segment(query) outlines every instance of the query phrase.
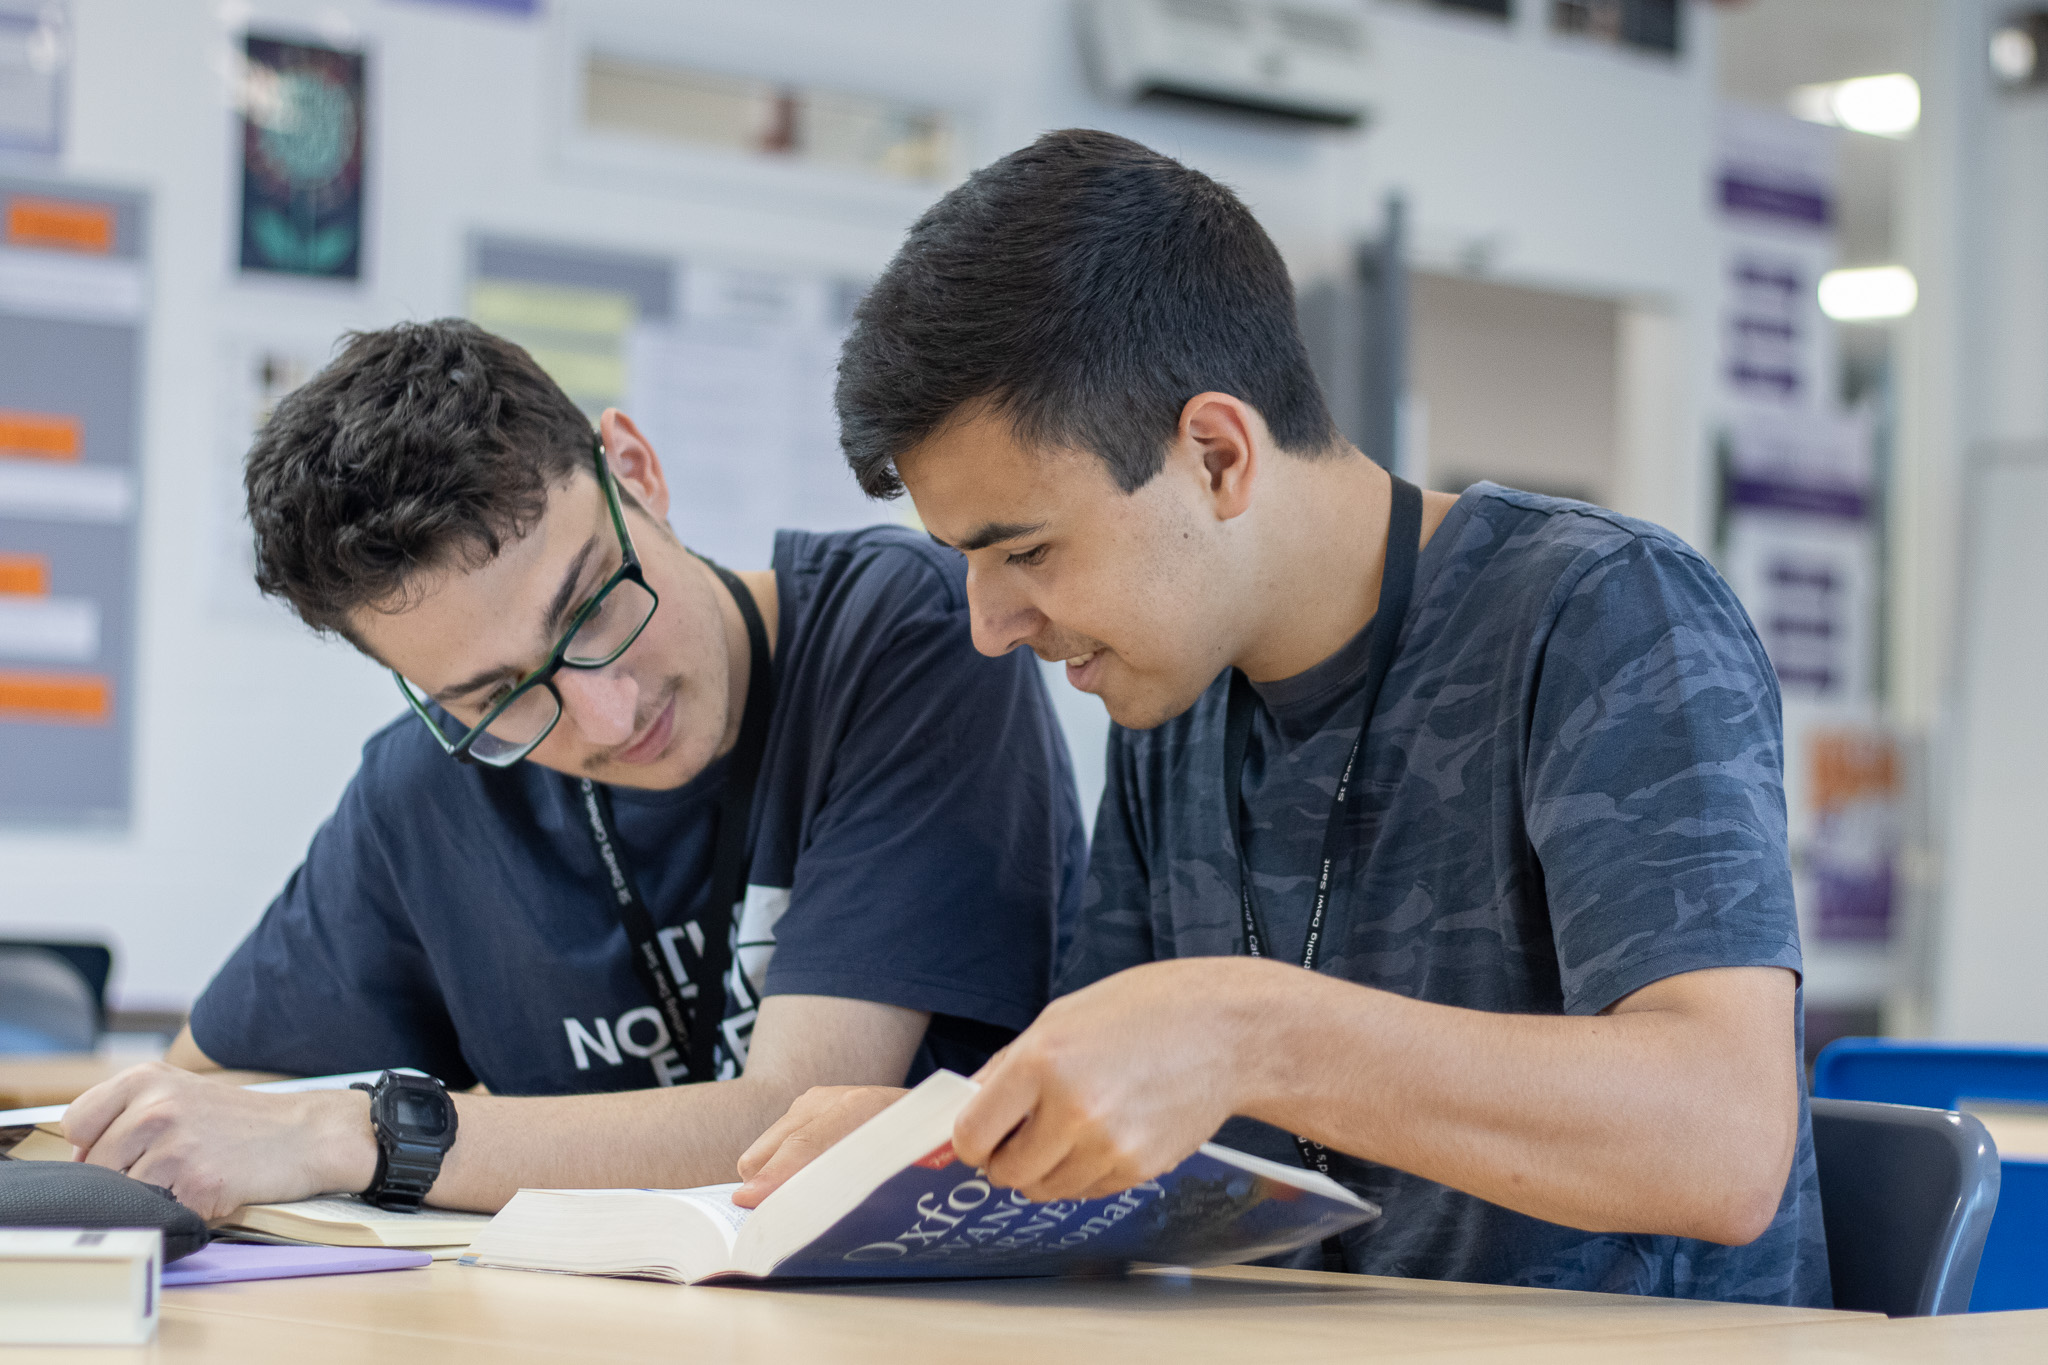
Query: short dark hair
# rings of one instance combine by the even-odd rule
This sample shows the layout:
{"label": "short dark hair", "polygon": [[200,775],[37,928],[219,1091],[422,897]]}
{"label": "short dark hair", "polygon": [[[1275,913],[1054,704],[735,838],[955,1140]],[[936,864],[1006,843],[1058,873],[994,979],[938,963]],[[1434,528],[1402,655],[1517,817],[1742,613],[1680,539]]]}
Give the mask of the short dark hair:
{"label": "short dark hair", "polygon": [[589,420],[523,349],[464,320],[451,318],[350,334],[338,356],[321,373],[280,401],[247,455],[245,475],[248,513],[254,534],[257,584],[264,593],[282,598],[312,627],[360,642],[349,630],[350,612],[399,599],[412,575],[464,559],[481,565],[528,531],[545,509],[548,491],[593,464],[593,430]]}
{"label": "short dark hair", "polygon": [[836,399],[845,454],[865,492],[880,498],[901,492],[894,462],[971,403],[988,403],[1028,443],[1091,451],[1105,461],[1120,488],[1133,492],[1159,471],[1187,399],[1202,391],[1225,391],[1257,408],[1280,448],[1313,456],[1337,449],[1338,436],[1301,339],[1291,282],[1278,251],[1242,201],[1217,181],[1132,141],[1109,133],[1079,129],[1054,132],[974,173],[919,219],[899,252],[861,304],[840,363]]}

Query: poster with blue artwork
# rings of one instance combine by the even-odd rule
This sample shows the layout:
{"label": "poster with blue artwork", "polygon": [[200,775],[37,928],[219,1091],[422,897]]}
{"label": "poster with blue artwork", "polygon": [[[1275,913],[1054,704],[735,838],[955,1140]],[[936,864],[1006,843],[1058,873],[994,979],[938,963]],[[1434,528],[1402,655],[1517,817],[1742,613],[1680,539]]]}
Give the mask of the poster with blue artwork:
{"label": "poster with blue artwork", "polygon": [[240,250],[240,269],[334,279],[356,280],[361,271],[365,129],[365,60],[362,53],[253,34],[246,36],[246,70],[243,92],[243,162]]}

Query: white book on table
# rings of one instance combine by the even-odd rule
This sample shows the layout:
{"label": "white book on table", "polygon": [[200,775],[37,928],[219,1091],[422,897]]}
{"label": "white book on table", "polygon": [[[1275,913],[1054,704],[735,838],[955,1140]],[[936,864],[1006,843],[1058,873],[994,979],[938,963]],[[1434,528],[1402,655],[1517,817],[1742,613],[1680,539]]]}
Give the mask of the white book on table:
{"label": "white book on table", "polygon": [[0,1345],[138,1345],[152,1340],[157,1325],[161,1267],[161,1234],[154,1230],[0,1229]]}

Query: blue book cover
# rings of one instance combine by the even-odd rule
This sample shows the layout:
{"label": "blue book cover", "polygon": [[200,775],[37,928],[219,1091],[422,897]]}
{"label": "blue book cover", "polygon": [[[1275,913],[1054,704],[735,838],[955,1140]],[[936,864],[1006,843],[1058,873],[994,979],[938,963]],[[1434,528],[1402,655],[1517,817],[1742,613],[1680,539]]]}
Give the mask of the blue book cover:
{"label": "blue book cover", "polygon": [[1245,1262],[1291,1250],[1369,1220],[1378,1210],[1338,1188],[1337,1195],[1307,1187],[1306,1172],[1281,1170],[1285,1178],[1252,1167],[1272,1164],[1208,1144],[1173,1170],[1108,1198],[1034,1203],[954,1158],[949,1142],[886,1180],[831,1228],[774,1265],[770,1278],[935,1277],[1046,1275],[1109,1268],[1140,1261],[1192,1266]]}
{"label": "blue book cover", "polygon": [[1251,1261],[1307,1245],[1377,1217],[1380,1210],[1319,1173],[1206,1144],[1173,1170],[1103,1199],[1033,1202],[955,1158],[951,1142],[954,1120],[979,1087],[954,1073],[939,1072],[836,1144],[751,1211],[730,1202],[735,1184],[682,1190],[522,1190],[472,1243],[465,1265],[645,1277],[677,1281],[983,1277],[1046,1275],[1091,1271],[1142,1262],[1197,1266]]}

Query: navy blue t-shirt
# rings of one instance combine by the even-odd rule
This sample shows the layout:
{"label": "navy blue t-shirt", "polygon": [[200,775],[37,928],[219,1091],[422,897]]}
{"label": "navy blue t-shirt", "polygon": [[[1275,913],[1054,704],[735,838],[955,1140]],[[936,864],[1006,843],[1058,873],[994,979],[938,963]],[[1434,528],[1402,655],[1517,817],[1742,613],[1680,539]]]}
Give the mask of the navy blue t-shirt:
{"label": "navy blue t-shirt", "polygon": [[[1742,608],[1706,560],[1667,531],[1586,505],[1480,484],[1462,495],[1422,552],[1397,649],[1359,759],[1362,790],[1336,867],[1318,971],[1416,999],[1501,1013],[1593,1016],[1641,987],[1680,973],[1739,965],[1801,969],[1786,840],[1779,700],[1774,673]],[[1528,1217],[1406,1172],[1339,1155],[1334,1173],[1385,1214],[1342,1238],[1347,1267],[1363,1273],[1814,1306],[1832,1301],[1812,1144],[1802,1095],[1797,1153],[1773,1224],[1752,1244],[1734,1248],[1680,1237],[1581,1231]],[[1083,913],[1057,987],[1069,992],[1142,961],[1243,952],[1235,825],[1224,804],[1223,759],[1227,683],[1219,679],[1189,712],[1151,731],[1113,730]],[[1357,733],[1368,631],[1304,675],[1263,686],[1244,776],[1246,863],[1275,957],[1300,961],[1333,791]],[[1291,1137],[1265,1124],[1234,1118],[1219,1140],[1280,1161],[1300,1160]],[[1797,1055],[1796,1026],[1782,1044]]]}
{"label": "navy blue t-shirt", "polygon": [[[1077,904],[1086,848],[1068,757],[1036,664],[1027,655],[988,659],[972,649],[961,558],[900,527],[831,534],[779,532],[773,558],[779,604],[776,706],[753,803],[751,864],[735,937],[719,1063],[724,1076],[742,1067],[759,999],[772,993],[839,996],[932,1012],[914,1076],[936,1064],[970,1071],[1037,1014],[1047,996],[1056,926]],[[481,1081],[496,1093],[539,1095],[639,1088],[678,1080],[682,1060],[638,977],[570,777],[530,763],[499,771],[455,762],[409,714],[369,740],[361,767],[300,868],[197,1002],[190,1023],[199,1048],[221,1065],[312,1075],[411,1064],[461,1088]],[[680,790],[610,789],[624,855],[658,926],[680,927],[702,915],[710,881],[712,823],[728,760],[720,759]]]}

